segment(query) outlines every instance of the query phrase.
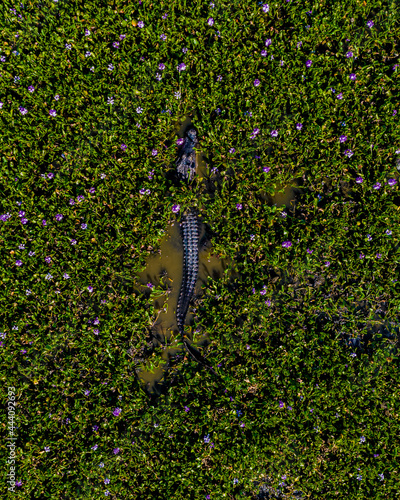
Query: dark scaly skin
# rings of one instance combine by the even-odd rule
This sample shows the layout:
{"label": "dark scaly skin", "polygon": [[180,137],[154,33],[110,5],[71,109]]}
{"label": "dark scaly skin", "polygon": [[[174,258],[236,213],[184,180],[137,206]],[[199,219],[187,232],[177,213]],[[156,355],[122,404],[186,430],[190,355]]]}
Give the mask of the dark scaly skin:
{"label": "dark scaly skin", "polygon": [[[176,314],[178,329],[182,336],[184,335],[184,324],[190,301],[193,295],[198,274],[199,256],[199,244],[198,246],[199,234],[198,220],[194,211],[190,211],[183,215],[181,225],[181,232],[183,244],[183,271],[182,282],[179,295]],[[193,179],[196,167],[194,147],[197,143],[197,132],[192,128],[187,131],[184,144],[179,151],[176,163],[177,169],[177,176],[179,179],[187,182]]]}
{"label": "dark scaly skin", "polygon": [[179,295],[176,314],[177,323],[179,331],[183,338],[184,332],[184,324],[190,301],[193,295],[198,275],[199,263],[199,229],[197,216],[192,210],[182,216],[181,230],[183,245],[183,271],[182,282]]}

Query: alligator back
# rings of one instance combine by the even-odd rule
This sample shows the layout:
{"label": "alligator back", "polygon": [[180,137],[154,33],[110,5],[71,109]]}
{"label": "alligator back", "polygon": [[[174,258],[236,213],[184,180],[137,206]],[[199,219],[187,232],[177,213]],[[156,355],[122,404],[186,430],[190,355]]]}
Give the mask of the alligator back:
{"label": "alligator back", "polygon": [[194,211],[190,211],[182,216],[181,230],[183,245],[183,273],[182,282],[178,299],[177,310],[176,315],[179,332],[183,335],[184,331],[184,324],[190,301],[193,295],[198,275],[199,263],[199,229],[198,218]]}

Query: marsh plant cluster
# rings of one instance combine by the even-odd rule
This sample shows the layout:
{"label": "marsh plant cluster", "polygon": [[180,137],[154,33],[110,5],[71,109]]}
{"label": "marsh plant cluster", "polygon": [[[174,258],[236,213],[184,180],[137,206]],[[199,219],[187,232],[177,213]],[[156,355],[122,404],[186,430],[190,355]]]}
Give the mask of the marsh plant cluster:
{"label": "marsh plant cluster", "polygon": [[[3,388],[15,387],[15,488],[20,498],[210,499],[263,498],[394,498],[398,495],[399,363],[399,171],[400,157],[399,4],[394,0],[293,1],[153,1],[47,1],[6,4],[1,11],[0,73],[1,197],[1,328],[0,351]],[[211,234],[213,253],[229,260],[238,278],[208,279],[191,327],[209,335],[209,345],[200,349],[218,377],[182,353],[171,358],[162,387],[150,394],[138,378],[135,359],[145,359],[157,369],[167,342],[154,345],[149,330],[157,313],[150,299],[166,294],[165,278],[143,290],[136,278],[159,245],[167,226],[189,206],[195,206]],[[191,113],[207,166],[207,175],[189,185],[173,183],[167,174],[177,157],[176,122]],[[294,206],[276,206],[269,198],[295,178],[299,184]],[[0,489],[4,499],[9,485],[3,479]]]}

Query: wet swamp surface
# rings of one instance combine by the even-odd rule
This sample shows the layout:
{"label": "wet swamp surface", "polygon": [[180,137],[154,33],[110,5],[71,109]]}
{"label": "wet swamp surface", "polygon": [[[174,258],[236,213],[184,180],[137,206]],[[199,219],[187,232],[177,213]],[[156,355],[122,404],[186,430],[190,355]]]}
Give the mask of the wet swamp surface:
{"label": "wet swamp surface", "polygon": [[[158,249],[148,258],[145,269],[137,276],[140,292],[150,296],[149,284],[157,286],[162,285],[165,292],[164,296],[154,299],[153,305],[157,315],[150,329],[151,344],[162,349],[161,362],[153,363],[151,359],[139,358],[135,360],[136,372],[148,394],[160,394],[171,358],[183,358],[185,354],[178,332],[175,315],[182,278],[183,256],[183,249],[178,220],[172,220],[168,227]],[[373,318],[366,322],[362,318],[369,316],[372,305],[364,301],[353,301],[340,309],[337,317],[325,319],[323,313],[319,319],[321,326],[327,321],[333,322],[340,343],[350,345],[355,349],[363,350],[368,342],[378,333],[391,342],[391,346],[386,355],[388,361],[397,352],[398,327],[385,321],[385,301],[377,307]],[[196,313],[196,303],[200,300],[209,277],[217,281],[227,272],[232,283],[239,277],[233,262],[213,253],[213,242],[209,237],[206,225],[200,221],[199,258],[199,273],[194,296],[185,321],[187,334],[194,346],[207,346],[210,341],[207,335],[203,335],[201,331],[192,329]],[[285,207],[285,211],[294,215],[297,209],[296,199],[303,193],[302,186],[307,179],[303,178],[295,178],[287,185],[282,184],[276,185],[273,192],[261,192],[261,199],[270,206]],[[278,271],[274,281],[297,288],[308,286],[325,289],[325,279],[323,275],[313,274],[307,284],[301,284],[295,279]],[[365,331],[363,338],[357,337],[353,338],[341,331],[341,327],[347,324],[349,314],[356,311],[360,318],[360,324],[356,325]],[[210,175],[210,166],[206,156],[197,151],[196,156],[196,176],[205,179]],[[169,140],[184,136],[186,131],[192,124],[193,114],[177,122]],[[333,182],[327,176],[321,186],[314,189],[323,194],[334,190]],[[341,195],[347,200],[354,195],[346,182],[338,184]],[[337,294],[344,298],[342,291]]]}

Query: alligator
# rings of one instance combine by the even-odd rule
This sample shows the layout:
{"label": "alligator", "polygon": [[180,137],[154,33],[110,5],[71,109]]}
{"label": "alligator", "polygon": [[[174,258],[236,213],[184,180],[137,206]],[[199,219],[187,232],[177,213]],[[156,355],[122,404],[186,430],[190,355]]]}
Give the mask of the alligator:
{"label": "alligator", "polygon": [[[187,338],[184,332],[184,325],[190,302],[193,296],[198,275],[199,265],[199,220],[195,210],[190,209],[183,214],[180,226],[183,245],[183,273],[176,311],[176,318],[178,329],[187,352],[198,362],[217,375],[213,368],[207,365],[202,355],[192,346],[188,343]],[[183,145],[178,153],[178,158],[175,163],[176,167],[176,174],[179,181],[191,182],[194,178],[196,169],[195,152],[194,148],[197,144],[197,134],[195,129],[191,127],[187,130],[185,139]]]}

